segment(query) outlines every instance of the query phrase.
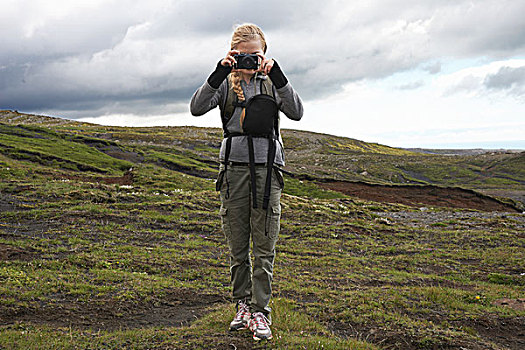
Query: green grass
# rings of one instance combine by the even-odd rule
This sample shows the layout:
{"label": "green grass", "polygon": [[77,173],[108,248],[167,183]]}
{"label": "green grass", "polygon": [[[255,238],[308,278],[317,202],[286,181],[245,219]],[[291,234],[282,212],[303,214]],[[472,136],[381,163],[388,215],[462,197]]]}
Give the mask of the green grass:
{"label": "green grass", "polygon": [[71,170],[93,171],[102,173],[126,170],[132,166],[132,163],[113,158],[83,143],[91,139],[65,134],[61,134],[47,130],[46,128],[26,126],[15,126],[0,124],[0,148],[1,152],[15,159],[28,160],[38,163],[56,168],[63,168]]}
{"label": "green grass", "polygon": [[283,192],[287,194],[301,197],[312,198],[332,199],[339,198],[343,198],[347,196],[339,192],[328,190],[323,189],[311,182],[306,180],[300,180],[291,178],[286,176],[284,179],[285,183],[285,187]]}
{"label": "green grass", "polygon": [[[209,160],[218,152],[209,143],[221,136],[217,129],[195,128],[119,128],[72,123],[16,127],[2,124],[0,158],[0,315],[0,349],[227,349],[256,347],[248,332],[231,333],[226,329],[235,311],[229,299],[228,253],[218,214],[220,204],[212,176],[197,177],[165,167],[160,158],[193,170],[215,171]],[[280,234],[274,274],[272,307],[274,340],[264,346],[277,349],[363,349],[506,348],[501,339],[512,339],[525,313],[496,303],[501,298],[524,299],[523,222],[522,214],[495,215],[427,208],[425,220],[417,207],[363,201],[319,188],[315,183],[286,177]],[[411,157],[439,164],[424,174],[431,180],[445,177],[440,162],[455,163],[442,157],[422,156],[362,143],[359,151],[353,142],[329,137],[320,144],[331,149],[338,164],[348,162],[348,169],[328,166],[327,171],[344,176],[351,174],[354,163],[386,182],[389,170],[401,176]],[[141,155],[141,160],[130,164],[100,151],[104,145]],[[495,159],[480,159],[464,172],[459,164],[456,174],[466,179]],[[50,140],[57,144],[56,163],[18,155],[23,154],[51,154]],[[124,185],[103,181],[121,176],[132,165],[133,183]],[[290,135],[290,147],[298,152],[308,148],[308,140]],[[506,157],[498,172],[512,172],[519,164]],[[183,324],[170,324],[170,319],[186,311],[189,316]],[[498,334],[492,337],[482,332],[487,321]],[[66,164],[83,164],[99,170],[81,171]],[[314,160],[330,165],[334,158]],[[291,166],[301,157],[290,160]]]}

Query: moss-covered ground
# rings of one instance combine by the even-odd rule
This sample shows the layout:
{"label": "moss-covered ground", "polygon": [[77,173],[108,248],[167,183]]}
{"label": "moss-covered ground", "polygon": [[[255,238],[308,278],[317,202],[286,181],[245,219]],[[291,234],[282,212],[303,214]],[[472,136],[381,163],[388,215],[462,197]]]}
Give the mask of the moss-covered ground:
{"label": "moss-covered ground", "polygon": [[[40,118],[36,122],[12,118],[0,124],[0,349],[419,349],[519,349],[524,346],[525,224],[524,214],[411,206],[366,201],[318,187],[314,182],[287,178],[274,278],[273,323],[274,340],[260,344],[252,340],[248,332],[232,333],[227,330],[235,309],[230,302],[227,247],[220,228],[218,195],[213,189],[220,130],[197,128],[117,128]],[[497,167],[506,171],[510,179],[523,180],[510,155]],[[404,158],[406,150],[388,149]],[[339,146],[335,141],[340,153],[354,151]],[[300,147],[290,136],[291,148]],[[347,160],[356,155],[336,155]],[[369,146],[371,152],[384,146]]]}

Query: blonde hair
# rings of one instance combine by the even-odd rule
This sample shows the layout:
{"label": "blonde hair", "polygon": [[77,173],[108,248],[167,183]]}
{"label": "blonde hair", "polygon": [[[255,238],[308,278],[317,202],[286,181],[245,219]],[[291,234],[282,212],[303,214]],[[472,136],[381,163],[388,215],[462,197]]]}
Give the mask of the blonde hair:
{"label": "blonde hair", "polygon": [[[265,36],[261,29],[257,25],[249,23],[245,23],[237,26],[234,31],[232,36],[231,45],[232,50],[236,48],[239,43],[246,42],[254,40],[260,40],[262,47],[264,53],[266,53],[267,47]],[[245,97],[240,83],[241,81],[241,72],[232,72],[229,76],[229,80],[231,84],[233,90],[238,97],[239,101],[244,101]]]}

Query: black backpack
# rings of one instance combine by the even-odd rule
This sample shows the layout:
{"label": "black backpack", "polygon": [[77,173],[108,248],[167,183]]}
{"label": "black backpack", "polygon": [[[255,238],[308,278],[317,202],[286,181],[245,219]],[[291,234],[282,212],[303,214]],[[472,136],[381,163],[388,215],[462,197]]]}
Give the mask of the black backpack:
{"label": "black backpack", "polygon": [[[223,105],[220,106],[222,123],[225,137],[230,133],[227,129],[227,124],[230,119],[233,115],[234,111],[236,107],[246,107],[248,102],[248,101],[239,102],[237,95],[233,89],[228,79],[226,79],[227,83],[227,96]],[[266,79],[260,79],[260,88],[261,94],[256,96],[266,95],[272,97],[275,101],[275,97],[273,89],[273,84],[268,76]],[[278,132],[278,118],[274,127],[276,132]]]}

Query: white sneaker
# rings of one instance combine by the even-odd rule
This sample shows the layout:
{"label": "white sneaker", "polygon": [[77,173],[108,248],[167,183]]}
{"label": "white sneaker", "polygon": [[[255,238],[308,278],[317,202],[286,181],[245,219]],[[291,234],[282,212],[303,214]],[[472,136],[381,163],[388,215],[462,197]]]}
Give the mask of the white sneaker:
{"label": "white sneaker", "polygon": [[272,333],[270,328],[271,322],[262,312],[257,312],[252,314],[249,323],[249,328],[253,333],[253,339],[258,340],[266,339],[268,340],[273,338]]}
{"label": "white sneaker", "polygon": [[251,314],[249,310],[249,306],[242,300],[239,300],[237,304],[237,312],[234,318],[230,324],[230,330],[234,331],[248,328],[248,323],[251,317]]}

